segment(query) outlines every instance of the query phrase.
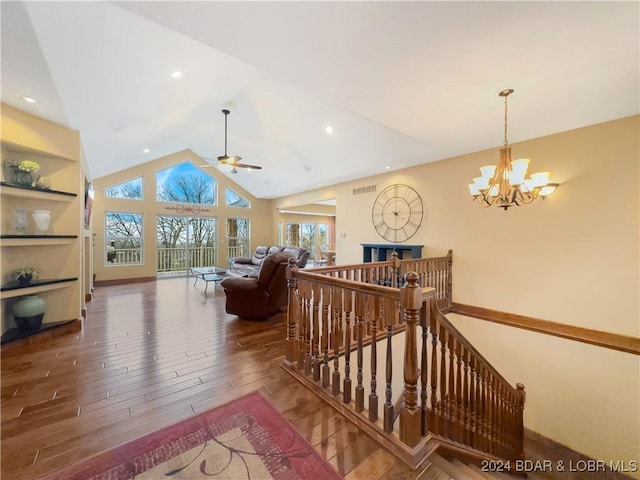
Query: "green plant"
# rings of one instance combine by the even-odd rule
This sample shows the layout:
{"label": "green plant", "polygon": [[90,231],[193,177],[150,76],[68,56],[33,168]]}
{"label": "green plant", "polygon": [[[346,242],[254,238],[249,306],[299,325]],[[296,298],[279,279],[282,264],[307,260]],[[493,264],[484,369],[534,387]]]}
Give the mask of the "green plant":
{"label": "green plant", "polygon": [[19,170],[31,173],[36,173],[40,170],[40,166],[37,162],[29,160],[22,160],[17,166]]}

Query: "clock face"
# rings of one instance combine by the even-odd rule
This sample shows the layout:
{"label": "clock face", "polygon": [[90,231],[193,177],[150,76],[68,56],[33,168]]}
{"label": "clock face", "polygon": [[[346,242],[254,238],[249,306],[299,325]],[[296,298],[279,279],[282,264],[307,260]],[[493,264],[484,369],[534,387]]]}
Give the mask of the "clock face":
{"label": "clock face", "polygon": [[375,200],[372,210],[372,219],[374,227],[380,236],[391,242],[402,242],[412,237],[417,231],[421,224],[423,216],[423,205],[420,195],[411,187],[404,184],[394,184],[384,189]]}

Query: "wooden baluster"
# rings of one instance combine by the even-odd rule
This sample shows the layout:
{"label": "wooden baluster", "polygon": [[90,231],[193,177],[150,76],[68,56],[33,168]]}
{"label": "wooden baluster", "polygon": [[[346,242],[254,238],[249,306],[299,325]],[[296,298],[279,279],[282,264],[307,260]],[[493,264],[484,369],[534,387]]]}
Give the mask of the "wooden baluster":
{"label": "wooden baluster", "polygon": [[378,318],[384,315],[383,307],[379,296],[375,295],[376,296],[370,296],[373,308],[370,316],[371,338],[371,391],[369,397],[369,420],[375,423],[378,419],[378,405],[377,384],[377,324]]}
{"label": "wooden baluster", "polygon": [[446,353],[447,347],[447,333],[443,325],[439,325],[440,335],[440,383],[439,387],[440,391],[440,401],[442,406],[441,413],[441,425],[440,430],[446,438],[450,438],[449,417],[449,400],[447,392],[447,357]]}
{"label": "wooden baluster", "polygon": [[470,353],[465,347],[464,349],[464,381],[463,389],[464,393],[464,399],[463,406],[464,410],[463,423],[463,433],[464,431],[463,443],[470,446],[472,445],[471,405],[472,398],[471,387],[471,382],[472,378],[470,357]]}
{"label": "wooden baluster", "polygon": [[525,386],[521,383],[516,383],[516,428],[515,432],[516,436],[516,441],[517,459],[524,459],[524,429],[523,412],[526,401],[526,397]]}
{"label": "wooden baluster", "polygon": [[486,451],[488,442],[487,441],[487,377],[485,365],[481,365],[479,369],[480,375],[480,384],[481,388],[480,391],[481,395],[480,402],[480,410],[481,414],[480,423],[480,434],[481,432],[480,440],[481,450]]}
{"label": "wooden baluster", "polygon": [[323,359],[321,368],[322,380],[322,388],[328,388],[330,379],[329,356],[329,317],[330,295],[330,288],[326,286],[321,287],[322,293],[322,341]]}
{"label": "wooden baluster", "polygon": [[319,320],[321,300],[320,288],[318,284],[314,283],[312,287],[313,316],[311,341],[310,358],[310,366],[313,376],[313,381],[319,381],[320,379],[319,339]]}
{"label": "wooden baluster", "polygon": [[387,341],[386,356],[386,382],[384,416],[384,429],[385,433],[391,433],[393,429],[394,412],[392,385],[393,358],[392,345],[393,327],[395,323],[396,309],[395,302],[389,298],[384,298],[384,316],[386,328],[386,337]]}
{"label": "wooden baluster", "polygon": [[299,281],[299,305],[301,312],[299,319],[298,333],[299,337],[298,360],[298,369],[301,371],[306,370],[306,354],[308,346],[307,338],[309,319],[309,313],[310,303],[309,294],[310,290],[308,281]]}
{"label": "wooden baluster", "polygon": [[474,448],[478,449],[478,380],[477,359],[471,354],[469,361],[471,368],[471,392],[469,396],[470,400],[469,409],[470,419],[469,423],[471,436],[470,437],[471,440],[469,444]]}
{"label": "wooden baluster", "polygon": [[456,364],[456,380],[455,393],[456,404],[455,406],[456,440],[463,443],[464,435],[464,404],[465,392],[463,389],[463,379],[464,371],[462,355],[462,346],[460,341],[456,340],[456,348],[455,353],[457,361]]}
{"label": "wooden baluster", "polygon": [[495,423],[494,396],[495,398],[494,385],[495,377],[491,371],[487,370],[487,430],[488,446],[487,451],[495,455]]}
{"label": "wooden baluster", "polygon": [[507,386],[501,382],[499,389],[500,394],[499,399],[499,413],[498,417],[499,425],[499,436],[501,447],[502,457],[503,459],[507,453],[506,450],[507,441],[506,443],[506,428],[507,424],[506,407],[506,392]]}
{"label": "wooden baluster", "polygon": [[481,366],[477,358],[474,358],[475,372],[475,410],[474,412],[475,416],[474,423],[475,421],[474,438],[474,448],[481,449],[482,441],[481,443],[482,429],[482,406],[481,402],[482,394],[482,389]]}
{"label": "wooden baluster", "polygon": [[448,376],[448,395],[449,429],[449,438],[457,441],[457,426],[456,422],[457,418],[457,393],[455,389],[455,383],[456,379],[454,374],[455,370],[455,339],[451,333],[447,331],[449,351]]}
{"label": "wooden baluster", "polygon": [[431,359],[431,370],[430,374],[431,382],[431,414],[430,423],[432,431],[437,434],[441,434],[440,425],[440,420],[442,407],[437,398],[438,380],[437,356],[438,342],[438,331],[437,314],[436,316],[432,310],[430,322],[430,329],[432,338]]}
{"label": "wooden baluster", "polygon": [[446,307],[447,311],[451,309],[452,303],[452,270],[453,254],[453,250],[449,248],[447,256],[447,278],[446,301]]}
{"label": "wooden baluster", "polygon": [[363,374],[363,347],[364,321],[366,298],[364,294],[356,292],[356,302],[355,313],[356,317],[355,334],[357,341],[357,384],[355,390],[355,407],[357,412],[362,412],[364,409],[364,397]]}
{"label": "wooden baluster", "polygon": [[297,331],[297,320],[300,313],[298,309],[297,296],[298,280],[296,276],[298,269],[294,258],[290,258],[288,264],[286,273],[288,292],[287,323],[287,330],[285,354],[285,363],[290,366],[296,361],[297,357],[298,344]]}
{"label": "wooden baluster", "polygon": [[420,317],[421,337],[422,341],[421,348],[421,393],[420,397],[421,401],[421,409],[422,413],[421,417],[422,435],[425,436],[429,431],[430,425],[428,419],[428,394],[427,390],[428,380],[428,327],[430,316],[430,299],[427,299],[422,305],[420,313]]}
{"label": "wooden baluster", "polygon": [[352,301],[353,292],[345,289],[344,291],[343,302],[345,314],[345,343],[344,347],[345,357],[345,377],[343,381],[343,403],[351,403],[352,385],[352,381],[350,375],[350,364],[351,342],[351,327],[350,325],[352,309]]}
{"label": "wooden baluster", "polygon": [[405,276],[405,285],[401,290],[400,296],[404,314],[404,318],[406,326],[405,335],[404,382],[404,407],[400,415],[400,440],[411,448],[415,447],[421,439],[421,424],[420,420],[421,412],[417,404],[417,390],[418,368],[417,360],[416,327],[419,315],[419,310],[422,304],[422,292],[417,283],[418,275],[414,272],[408,272]]}
{"label": "wooden baluster", "polygon": [[334,396],[338,396],[340,392],[340,382],[339,359],[339,349],[342,343],[342,336],[343,332],[342,325],[342,289],[334,287],[332,298],[333,314],[334,340],[333,344],[334,348],[334,368],[332,376],[332,392]]}

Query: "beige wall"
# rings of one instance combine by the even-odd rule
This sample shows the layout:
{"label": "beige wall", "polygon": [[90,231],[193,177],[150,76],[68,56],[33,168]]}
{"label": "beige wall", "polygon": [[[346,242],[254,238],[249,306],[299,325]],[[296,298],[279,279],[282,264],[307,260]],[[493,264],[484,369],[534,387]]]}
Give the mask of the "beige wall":
{"label": "beige wall", "polygon": [[[454,251],[453,299],[458,302],[626,335],[640,336],[639,289],[639,117],[635,116],[514,144],[513,157],[530,157],[533,171],[551,170],[551,180],[562,184],[550,198],[505,211],[497,208],[484,209],[471,199],[467,186],[478,173],[481,166],[498,162],[498,148],[393,172],[273,201],[277,209],[326,198],[336,198],[337,263],[361,262],[361,242],[387,243],[373,229],[369,212],[378,193],[352,195],[352,189],[376,183],[378,192],[392,183],[408,183],[421,194],[426,212],[418,233],[407,242],[425,245],[424,256],[441,256],[451,247]],[[527,386],[528,398],[525,417],[527,427],[592,457],[608,460],[637,460],[640,441],[640,357],[452,315],[453,322],[512,383],[521,382]]]}
{"label": "beige wall", "polygon": [[[94,270],[96,281],[149,277],[156,276],[156,215],[173,215],[177,212],[164,208],[173,204],[156,202],[156,173],[160,170],[188,161],[196,165],[203,165],[207,163],[188,149],[111,175],[95,179],[94,183],[96,195],[92,217],[93,231],[95,235]],[[217,206],[206,207],[211,211],[199,215],[217,217],[217,261],[220,266],[228,265],[225,234],[226,218],[235,217],[250,218],[251,240],[251,249],[260,244],[271,244],[276,234],[273,212],[269,201],[255,198],[225,175],[221,173],[215,168],[207,168],[206,172],[217,180]],[[124,211],[144,214],[144,264],[131,266],[106,264],[104,249],[105,226],[104,221],[106,211]],[[106,198],[104,194],[106,188],[143,176],[143,200],[137,200]],[[251,202],[251,209],[227,207],[225,203],[225,191],[228,186]],[[199,214],[189,214],[194,217]]]}

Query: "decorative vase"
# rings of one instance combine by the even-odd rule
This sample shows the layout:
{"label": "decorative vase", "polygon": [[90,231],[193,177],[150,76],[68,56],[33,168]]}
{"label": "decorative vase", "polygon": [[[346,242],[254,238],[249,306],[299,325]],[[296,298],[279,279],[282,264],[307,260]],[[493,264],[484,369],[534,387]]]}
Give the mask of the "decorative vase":
{"label": "decorative vase", "polygon": [[46,210],[33,210],[32,216],[35,222],[36,226],[37,232],[42,234],[46,232],[49,226],[50,222],[50,211]]}
{"label": "decorative vase", "polygon": [[14,184],[21,186],[26,186],[31,187],[33,183],[33,178],[31,172],[20,170],[18,167],[13,169],[14,180]]}
{"label": "decorative vase", "polygon": [[12,305],[12,310],[17,326],[20,330],[27,331],[37,330],[40,328],[46,308],[46,301],[37,295],[28,295],[20,298]]}
{"label": "decorative vase", "polygon": [[15,231],[18,235],[24,234],[25,230],[29,227],[28,226],[27,210],[23,208],[13,208],[12,211],[13,218],[12,225]]}

